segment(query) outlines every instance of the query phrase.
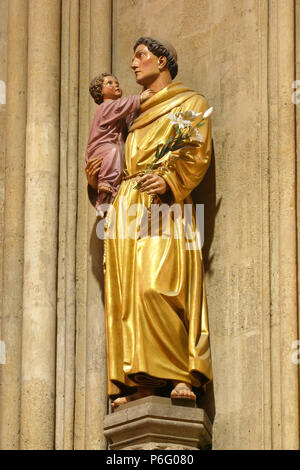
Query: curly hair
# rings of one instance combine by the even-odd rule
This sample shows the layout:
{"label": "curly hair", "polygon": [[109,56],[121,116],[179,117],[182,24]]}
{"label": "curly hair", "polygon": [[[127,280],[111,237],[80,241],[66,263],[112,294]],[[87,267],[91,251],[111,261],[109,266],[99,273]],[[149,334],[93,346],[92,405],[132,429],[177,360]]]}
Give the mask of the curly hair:
{"label": "curly hair", "polygon": [[96,104],[100,104],[103,102],[102,89],[104,78],[108,76],[111,76],[118,80],[116,76],[111,73],[106,72],[100,74],[93,78],[93,79],[90,83],[89,87],[89,91]]}
{"label": "curly hair", "polygon": [[[174,79],[178,72],[177,55],[175,50],[172,45],[166,42],[168,41],[162,41],[158,40],[148,37],[140,37],[136,42],[133,49],[135,51],[137,47],[141,44],[145,45],[149,50],[153,54],[158,57],[163,56],[167,58],[166,66],[171,74],[171,78]],[[167,47],[164,44],[168,44]],[[168,50],[168,48],[166,48],[170,46]]]}

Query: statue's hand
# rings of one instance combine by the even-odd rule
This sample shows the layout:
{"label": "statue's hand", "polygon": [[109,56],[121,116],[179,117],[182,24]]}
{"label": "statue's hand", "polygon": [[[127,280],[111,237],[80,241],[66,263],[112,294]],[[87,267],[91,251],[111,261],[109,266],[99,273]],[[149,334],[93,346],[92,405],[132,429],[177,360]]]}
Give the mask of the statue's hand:
{"label": "statue's hand", "polygon": [[88,183],[93,189],[97,190],[97,174],[99,169],[100,169],[102,162],[102,157],[95,157],[97,158],[90,159],[87,163],[85,170]]}
{"label": "statue's hand", "polygon": [[168,187],[168,186],[164,178],[154,173],[148,173],[144,175],[138,180],[139,185],[139,189],[141,192],[145,192],[144,191],[148,194],[163,194],[167,191]]}

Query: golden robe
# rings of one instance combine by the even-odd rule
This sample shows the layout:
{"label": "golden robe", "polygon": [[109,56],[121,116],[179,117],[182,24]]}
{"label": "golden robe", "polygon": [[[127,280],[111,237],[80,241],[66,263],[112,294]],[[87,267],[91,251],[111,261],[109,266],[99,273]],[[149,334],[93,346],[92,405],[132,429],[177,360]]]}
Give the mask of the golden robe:
{"label": "golden robe", "polygon": [[[204,113],[209,106],[203,96],[185,87],[179,82],[173,82],[141,105],[140,114],[131,126],[125,147],[125,162],[128,176],[122,182],[117,196],[107,218],[107,237],[105,241],[105,302],[108,392],[110,396],[129,392],[136,384],[162,386],[169,380],[186,381],[197,388],[212,379],[205,289],[201,248],[195,249],[186,249],[186,239],[175,235],[175,229],[181,230],[184,225],[184,204],[192,204],[190,193],[202,180],[210,164],[211,152],[210,118],[199,130],[204,140],[201,145],[196,141],[189,142],[184,148],[168,154],[155,165],[155,172],[164,177],[171,191],[158,199],[134,188],[138,174],[146,169],[148,164],[153,162],[157,145],[165,143],[169,137],[174,135],[174,128],[166,114],[189,110]],[[174,202],[182,211],[183,217],[178,219],[171,214],[168,236],[163,236],[163,228],[153,236],[141,235],[141,219],[137,215],[145,214],[137,208],[146,207],[148,222],[151,202],[168,203],[168,208]],[[195,231],[195,211],[193,206],[192,227]]]}

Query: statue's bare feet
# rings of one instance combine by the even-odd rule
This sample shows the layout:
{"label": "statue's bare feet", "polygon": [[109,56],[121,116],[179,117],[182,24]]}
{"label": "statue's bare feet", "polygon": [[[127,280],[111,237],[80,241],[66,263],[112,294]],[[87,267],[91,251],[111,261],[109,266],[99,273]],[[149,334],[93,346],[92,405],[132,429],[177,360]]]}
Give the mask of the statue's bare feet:
{"label": "statue's bare feet", "polygon": [[120,397],[113,401],[112,403],[112,407],[115,408],[119,406],[127,403],[131,401],[134,401],[138,399],[143,398],[147,396],[155,395],[155,389],[151,388],[139,387],[137,392],[133,394],[124,397]]}
{"label": "statue's bare feet", "polygon": [[181,399],[190,400],[195,402],[196,400],[196,396],[192,390],[192,386],[189,384],[184,382],[174,381],[174,383],[173,381],[174,387],[171,393],[171,398],[174,399]]}

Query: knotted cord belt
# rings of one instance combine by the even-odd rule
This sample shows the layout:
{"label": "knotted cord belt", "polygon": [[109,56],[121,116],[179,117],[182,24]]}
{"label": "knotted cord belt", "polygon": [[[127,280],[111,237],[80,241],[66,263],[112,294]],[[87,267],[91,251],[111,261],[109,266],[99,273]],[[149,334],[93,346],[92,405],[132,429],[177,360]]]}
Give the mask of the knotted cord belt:
{"label": "knotted cord belt", "polygon": [[141,170],[135,173],[129,175],[127,170],[123,170],[123,175],[125,176],[122,176],[122,181],[125,180],[133,179],[134,178],[139,176],[143,176],[145,174],[145,170]]}
{"label": "knotted cord belt", "polygon": [[[127,180],[133,179],[137,177],[142,176],[145,174],[145,170],[141,170],[135,173],[129,175],[127,170],[125,169],[123,172],[122,181]],[[108,238],[104,237],[104,246],[103,263],[104,275],[106,271],[107,251],[107,239]],[[148,219],[151,224],[151,212],[150,208],[156,196],[155,194],[150,196],[150,207],[147,208],[148,214]],[[105,225],[108,228],[110,222],[109,211],[107,214],[107,219]]]}

